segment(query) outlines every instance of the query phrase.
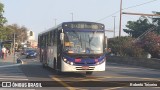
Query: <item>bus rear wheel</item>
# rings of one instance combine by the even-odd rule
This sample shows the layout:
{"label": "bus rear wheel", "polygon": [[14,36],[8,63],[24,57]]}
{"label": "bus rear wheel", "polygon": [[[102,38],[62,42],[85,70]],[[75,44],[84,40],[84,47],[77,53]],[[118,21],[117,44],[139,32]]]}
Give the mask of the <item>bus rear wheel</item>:
{"label": "bus rear wheel", "polygon": [[56,71],[55,69],[56,74],[58,75],[62,75],[62,72],[61,71],[57,69]]}
{"label": "bus rear wheel", "polygon": [[86,75],[92,75],[93,71],[86,71]]}
{"label": "bus rear wheel", "polygon": [[42,64],[43,68],[47,68],[48,65],[45,63]]}

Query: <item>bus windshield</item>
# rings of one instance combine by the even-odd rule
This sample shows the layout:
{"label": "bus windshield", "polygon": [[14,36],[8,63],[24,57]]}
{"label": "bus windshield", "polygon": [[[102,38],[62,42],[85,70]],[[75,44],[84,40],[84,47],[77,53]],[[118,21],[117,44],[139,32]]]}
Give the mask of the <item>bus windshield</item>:
{"label": "bus windshield", "polygon": [[103,41],[104,33],[102,32],[82,32],[68,31],[70,32],[65,32],[64,48],[64,52],[69,53],[84,54],[98,54],[103,53]]}

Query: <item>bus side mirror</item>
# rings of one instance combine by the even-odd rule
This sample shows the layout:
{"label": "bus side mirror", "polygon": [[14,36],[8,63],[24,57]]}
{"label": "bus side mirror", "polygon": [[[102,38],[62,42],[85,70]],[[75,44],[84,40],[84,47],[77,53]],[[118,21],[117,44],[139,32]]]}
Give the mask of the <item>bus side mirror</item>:
{"label": "bus side mirror", "polygon": [[60,33],[60,40],[63,41],[64,39],[64,33]]}
{"label": "bus side mirror", "polygon": [[64,44],[64,33],[62,32],[61,34],[60,32],[60,36],[61,44]]}
{"label": "bus side mirror", "polygon": [[111,53],[111,48],[108,48],[107,51],[109,53]]}
{"label": "bus side mirror", "polygon": [[107,36],[105,36],[105,51],[107,51],[108,45],[107,46],[108,43]]}

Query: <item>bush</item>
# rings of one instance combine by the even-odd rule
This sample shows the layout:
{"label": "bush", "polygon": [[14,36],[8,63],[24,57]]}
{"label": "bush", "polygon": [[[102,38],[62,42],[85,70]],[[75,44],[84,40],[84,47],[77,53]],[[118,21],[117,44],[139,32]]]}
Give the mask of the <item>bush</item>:
{"label": "bush", "polygon": [[108,40],[108,47],[112,49],[112,53],[115,53],[113,54],[123,56],[138,57],[146,57],[146,53],[144,51],[139,45],[139,44],[132,42],[133,40],[133,38],[126,36],[124,37],[120,37],[112,38]]}
{"label": "bush", "polygon": [[145,37],[144,35],[144,38],[142,38],[141,43],[143,49],[145,49],[145,51],[150,53],[153,58],[159,58],[160,50],[160,35],[157,34],[153,32],[148,33]]}

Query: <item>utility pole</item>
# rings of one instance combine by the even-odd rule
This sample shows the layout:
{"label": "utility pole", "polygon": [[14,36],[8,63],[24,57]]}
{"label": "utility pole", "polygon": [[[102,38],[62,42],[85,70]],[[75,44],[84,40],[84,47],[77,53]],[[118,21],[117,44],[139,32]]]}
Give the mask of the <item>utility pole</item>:
{"label": "utility pole", "polygon": [[73,12],[71,13],[72,17],[72,23],[73,21]]}
{"label": "utility pole", "polygon": [[13,64],[15,61],[15,32],[13,38],[14,38],[13,45],[13,49],[14,55]]}
{"label": "utility pole", "polygon": [[58,19],[55,19],[55,27],[56,25],[56,20]]}
{"label": "utility pole", "polygon": [[117,16],[113,16],[114,18],[114,38],[115,36],[115,17]]}
{"label": "utility pole", "polygon": [[121,35],[121,29],[122,17],[122,0],[120,2],[120,17],[119,30],[119,38]]}
{"label": "utility pole", "polygon": [[114,30],[105,30],[105,34],[107,32],[114,32]]}

